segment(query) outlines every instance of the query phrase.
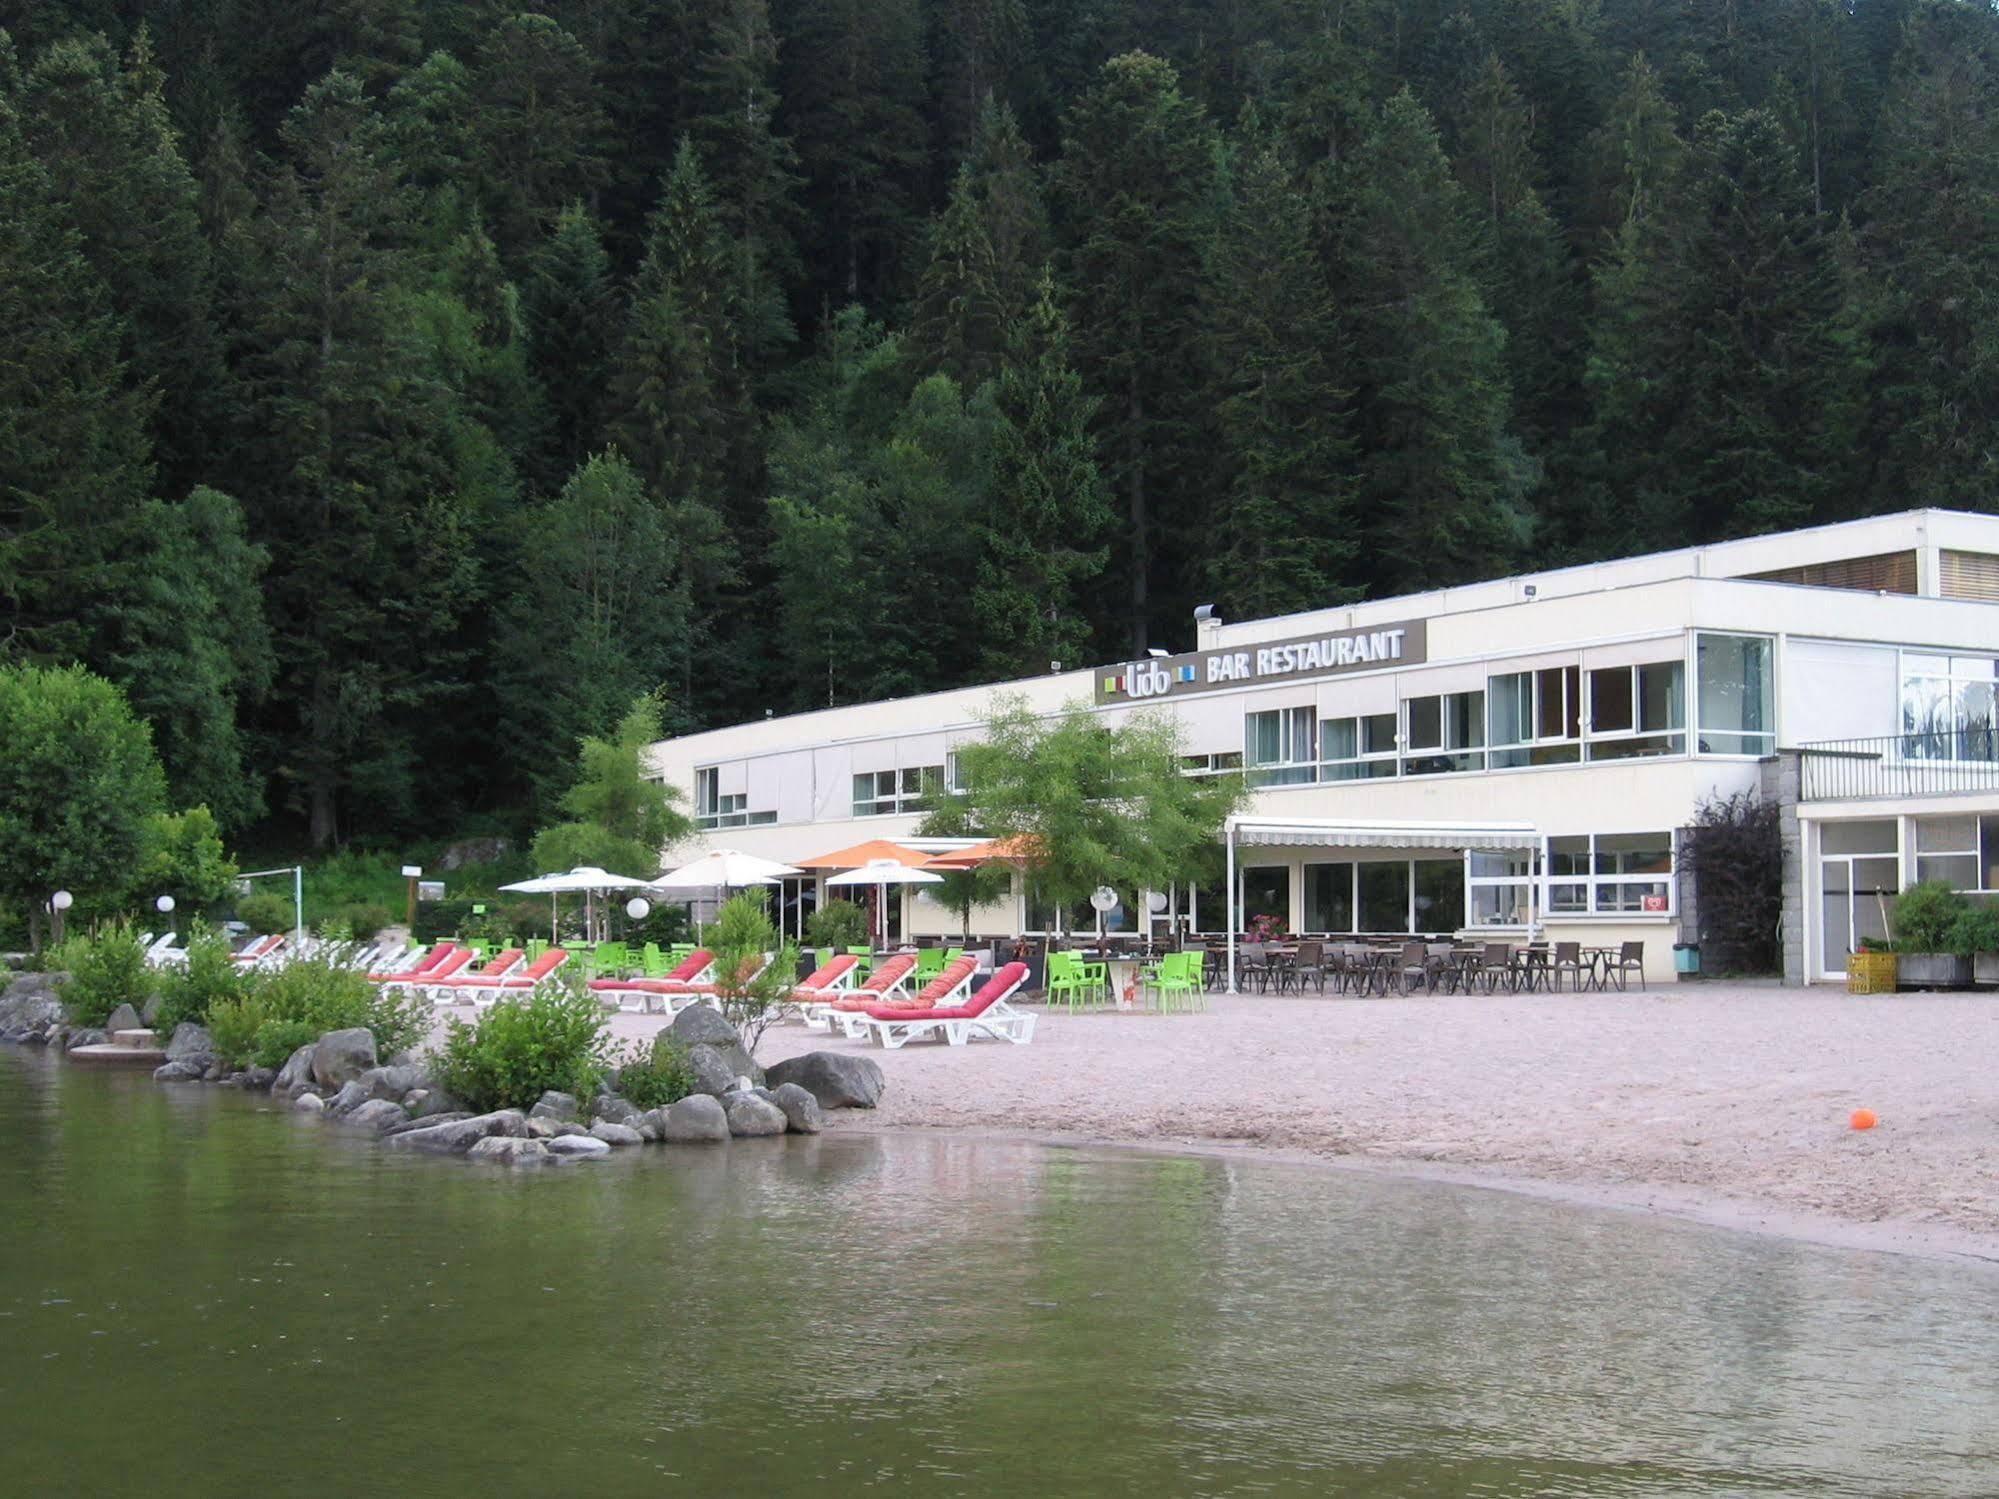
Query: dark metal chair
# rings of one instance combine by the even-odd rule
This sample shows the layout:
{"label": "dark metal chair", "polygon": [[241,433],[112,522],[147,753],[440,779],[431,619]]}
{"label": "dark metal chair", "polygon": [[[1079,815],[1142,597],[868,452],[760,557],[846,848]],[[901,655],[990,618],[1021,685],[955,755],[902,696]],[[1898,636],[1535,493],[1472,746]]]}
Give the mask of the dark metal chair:
{"label": "dark metal chair", "polygon": [[1607,963],[1605,969],[1605,976],[1614,980],[1620,991],[1625,990],[1627,975],[1635,973],[1641,990],[1645,987],[1645,982],[1642,941],[1627,941],[1622,943],[1617,958]]}

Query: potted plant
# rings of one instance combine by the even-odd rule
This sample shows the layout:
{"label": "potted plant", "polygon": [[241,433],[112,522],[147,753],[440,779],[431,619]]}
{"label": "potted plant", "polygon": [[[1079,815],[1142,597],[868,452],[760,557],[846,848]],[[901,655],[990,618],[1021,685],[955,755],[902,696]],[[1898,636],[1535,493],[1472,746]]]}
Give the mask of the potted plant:
{"label": "potted plant", "polygon": [[1248,940],[1259,942],[1281,941],[1286,931],[1286,919],[1280,915],[1265,913],[1252,916],[1248,923]]}
{"label": "potted plant", "polygon": [[1980,984],[1999,985],[1999,905],[1986,904],[1973,907],[1962,916],[1953,929],[1953,949],[1970,955],[1973,981]]}
{"label": "potted plant", "polygon": [[1899,895],[1894,908],[1894,947],[1897,958],[1897,982],[1903,988],[1947,989],[1968,987],[1973,979],[1970,952],[1959,949],[1960,924],[1972,909],[1968,900],[1943,880],[1928,880],[1910,886]]}

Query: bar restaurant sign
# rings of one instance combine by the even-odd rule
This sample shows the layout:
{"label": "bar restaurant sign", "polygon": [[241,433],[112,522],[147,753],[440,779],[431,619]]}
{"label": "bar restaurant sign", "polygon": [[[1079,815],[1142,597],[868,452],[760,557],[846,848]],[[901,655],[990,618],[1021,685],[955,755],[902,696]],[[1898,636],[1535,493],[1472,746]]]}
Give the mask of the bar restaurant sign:
{"label": "bar restaurant sign", "polygon": [[1318,634],[1237,649],[1204,651],[1141,661],[1102,670],[1095,683],[1095,700],[1099,705],[1147,701],[1234,688],[1272,685],[1424,662],[1427,658],[1426,621],[1418,620],[1373,628]]}

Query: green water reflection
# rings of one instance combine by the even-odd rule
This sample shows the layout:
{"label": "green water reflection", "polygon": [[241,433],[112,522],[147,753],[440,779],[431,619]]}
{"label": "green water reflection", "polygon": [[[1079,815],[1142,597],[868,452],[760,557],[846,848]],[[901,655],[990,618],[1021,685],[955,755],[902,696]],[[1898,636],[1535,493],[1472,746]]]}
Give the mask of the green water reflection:
{"label": "green water reflection", "polygon": [[0,1448],[9,1493],[251,1495],[296,1488],[490,1495],[712,1493],[1363,1495],[1989,1494],[1999,1489],[1999,1279],[1954,1265],[1834,1252],[1479,1193],[1244,1162],[1079,1152],[917,1135],[755,1142],[715,1151],[630,1151],[608,1163],[520,1175],[400,1156],[239,1095],[85,1072],[0,1047]]}

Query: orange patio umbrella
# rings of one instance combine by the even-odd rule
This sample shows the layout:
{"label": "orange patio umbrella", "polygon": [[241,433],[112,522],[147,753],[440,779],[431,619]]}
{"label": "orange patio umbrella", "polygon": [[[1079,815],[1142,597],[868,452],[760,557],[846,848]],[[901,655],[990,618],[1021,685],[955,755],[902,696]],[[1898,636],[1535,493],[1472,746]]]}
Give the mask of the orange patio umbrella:
{"label": "orange patio umbrella", "polygon": [[862,868],[882,860],[887,860],[908,868],[926,864],[929,854],[878,838],[813,858],[795,861],[800,871],[840,871]]}
{"label": "orange patio umbrella", "polygon": [[986,841],[963,848],[938,854],[927,859],[926,867],[936,869],[970,869],[989,862],[1009,862],[1025,864],[1036,859],[1038,846],[1032,835],[1016,835]]}

